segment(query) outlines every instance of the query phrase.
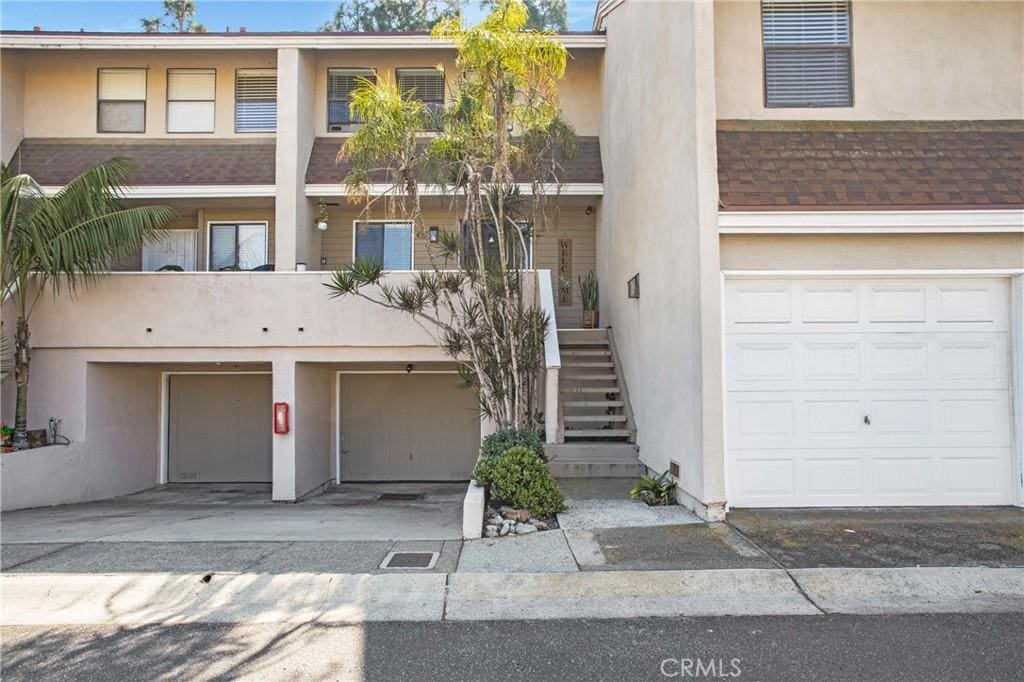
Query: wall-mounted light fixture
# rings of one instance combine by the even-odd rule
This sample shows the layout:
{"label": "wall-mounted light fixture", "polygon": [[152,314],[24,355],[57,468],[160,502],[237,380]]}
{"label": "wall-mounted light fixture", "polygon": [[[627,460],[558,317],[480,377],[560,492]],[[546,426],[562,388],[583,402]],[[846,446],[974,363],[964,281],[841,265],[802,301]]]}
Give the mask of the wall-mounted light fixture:
{"label": "wall-mounted light fixture", "polygon": [[407,374],[411,374],[412,373],[414,368],[412,364],[408,364],[405,366],[405,370]]}
{"label": "wall-mounted light fixture", "polygon": [[439,227],[435,226],[431,226],[428,230],[428,241],[431,243],[437,243],[439,240]]}
{"label": "wall-mounted light fixture", "polygon": [[628,298],[640,298],[639,273],[637,273],[627,281],[627,294]]}
{"label": "wall-mounted light fixture", "polygon": [[592,206],[588,205],[585,210],[585,214],[589,216],[590,215],[592,215],[594,210]]}

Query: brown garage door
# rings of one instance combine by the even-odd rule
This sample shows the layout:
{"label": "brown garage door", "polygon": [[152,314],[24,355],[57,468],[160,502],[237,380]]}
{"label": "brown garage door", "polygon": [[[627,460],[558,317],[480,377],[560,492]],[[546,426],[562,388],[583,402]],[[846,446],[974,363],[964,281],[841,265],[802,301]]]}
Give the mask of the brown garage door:
{"label": "brown garage door", "polygon": [[347,481],[451,481],[468,480],[478,454],[480,441],[480,425],[475,394],[456,385],[456,376],[451,374],[421,375],[370,375],[348,374],[341,377],[341,479]]}
{"label": "brown garage door", "polygon": [[169,377],[168,480],[172,482],[270,482],[272,478],[272,383],[270,375],[173,375]]}

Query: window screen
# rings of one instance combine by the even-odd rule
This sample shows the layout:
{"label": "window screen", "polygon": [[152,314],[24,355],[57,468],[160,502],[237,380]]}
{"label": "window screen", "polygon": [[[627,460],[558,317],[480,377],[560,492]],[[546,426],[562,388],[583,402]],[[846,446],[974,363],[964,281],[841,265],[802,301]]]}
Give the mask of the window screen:
{"label": "window screen", "polygon": [[169,69],[167,79],[167,133],[214,133],[215,97],[215,69]]}
{"label": "window screen", "polygon": [[272,132],[276,130],[277,114],[277,75],[275,69],[250,69],[236,71],[235,98],[235,132]]}
{"label": "window screen", "polygon": [[762,23],[764,50],[765,103],[769,107],[835,107],[852,106],[850,7],[848,0],[762,0]]}
{"label": "window screen", "polygon": [[355,259],[374,260],[382,263],[385,271],[412,270],[412,225],[408,223],[363,222],[355,225]]}
{"label": "window screen", "polygon": [[98,132],[122,132],[141,133],[145,131],[146,79],[146,69],[102,69],[98,71],[97,126]]}
{"label": "window screen", "polygon": [[437,68],[405,68],[396,70],[398,88],[403,95],[423,102],[431,113],[435,115],[443,111],[445,94],[444,73]]}
{"label": "window screen", "polygon": [[372,69],[328,69],[327,93],[328,131],[345,131],[354,129],[361,122],[351,116],[349,107],[350,103],[350,94],[364,79],[376,83],[376,75]]}
{"label": "window screen", "polygon": [[235,269],[250,270],[265,264],[267,255],[267,226],[262,223],[249,223],[227,224],[222,223],[210,225],[210,240],[209,269],[214,271]]}
{"label": "window screen", "polygon": [[[505,241],[510,267],[523,269],[530,268],[532,263],[532,232],[530,224],[521,220],[517,225],[520,235],[516,235],[514,229],[506,228]],[[483,236],[485,251],[485,260],[498,261],[500,253],[497,230],[494,223],[487,222],[482,225]],[[478,266],[475,254],[475,243],[470,231],[472,227],[470,223],[464,223],[462,229],[462,245],[461,258],[463,266],[474,267]]]}

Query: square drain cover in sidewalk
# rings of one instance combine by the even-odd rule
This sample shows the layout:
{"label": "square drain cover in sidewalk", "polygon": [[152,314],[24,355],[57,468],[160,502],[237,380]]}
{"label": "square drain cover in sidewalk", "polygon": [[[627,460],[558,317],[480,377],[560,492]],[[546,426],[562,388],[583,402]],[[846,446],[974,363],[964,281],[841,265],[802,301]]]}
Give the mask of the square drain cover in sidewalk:
{"label": "square drain cover in sidewalk", "polygon": [[420,551],[391,551],[385,558],[379,568],[386,569],[432,569],[436,564],[439,554],[438,552]]}

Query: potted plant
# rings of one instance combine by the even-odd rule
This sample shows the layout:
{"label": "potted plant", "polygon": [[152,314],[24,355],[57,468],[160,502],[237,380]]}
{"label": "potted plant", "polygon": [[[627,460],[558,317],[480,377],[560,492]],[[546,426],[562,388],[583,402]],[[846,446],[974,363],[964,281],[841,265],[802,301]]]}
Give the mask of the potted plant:
{"label": "potted plant", "polygon": [[318,201],[316,224],[317,229],[321,232],[325,232],[328,228],[328,217],[329,219],[327,204],[322,200]]}
{"label": "potted plant", "polygon": [[583,309],[582,316],[582,327],[586,329],[594,329],[598,327],[599,320],[598,305],[598,298],[599,288],[597,279],[593,271],[589,271],[586,276],[578,278],[579,288],[579,295]]}
{"label": "potted plant", "polygon": [[0,451],[6,452],[13,451],[12,442],[14,430],[12,427],[5,424],[0,424]]}

